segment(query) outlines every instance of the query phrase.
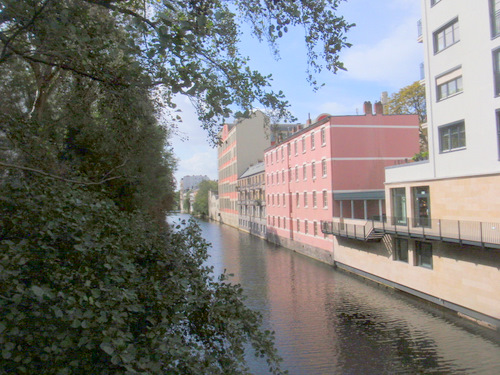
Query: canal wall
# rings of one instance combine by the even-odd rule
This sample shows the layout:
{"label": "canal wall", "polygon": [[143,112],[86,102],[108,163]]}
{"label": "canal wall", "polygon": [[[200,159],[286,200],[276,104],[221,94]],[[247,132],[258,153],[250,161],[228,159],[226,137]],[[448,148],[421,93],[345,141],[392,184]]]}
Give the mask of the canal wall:
{"label": "canal wall", "polygon": [[413,295],[454,311],[479,323],[494,329],[500,330],[500,251],[471,246],[462,246],[437,242],[425,242],[432,244],[432,259],[430,265],[423,266],[419,264],[418,251],[418,240],[408,240],[408,256],[406,260],[398,260],[393,237],[386,235],[381,242],[376,243],[336,237],[334,242],[335,256],[335,266],[382,284]]}
{"label": "canal wall", "polygon": [[269,231],[267,235],[267,241],[294,251],[327,264],[334,265],[334,261],[333,252],[322,249],[306,243],[295,241],[291,239],[282,237]]}

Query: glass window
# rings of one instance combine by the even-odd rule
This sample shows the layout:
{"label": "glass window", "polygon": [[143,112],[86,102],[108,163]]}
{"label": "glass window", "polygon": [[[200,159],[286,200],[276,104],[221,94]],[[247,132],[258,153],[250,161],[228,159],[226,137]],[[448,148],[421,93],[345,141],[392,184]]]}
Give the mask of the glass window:
{"label": "glass window", "polygon": [[311,164],[312,178],[315,179],[316,177],[316,173],[315,162],[312,162]]}
{"label": "glass window", "polygon": [[315,149],[315,133],[313,132],[312,131],[310,136],[311,138],[311,149]]}
{"label": "glass window", "polygon": [[296,221],[296,231],[299,232],[300,230],[300,221],[298,218]]}
{"label": "glass window", "polygon": [[433,244],[425,242],[417,241],[415,242],[416,260],[416,265],[427,268],[431,269],[433,268],[432,253],[432,245]]}
{"label": "glass window", "polygon": [[305,136],[303,136],[302,139],[302,152],[305,153],[306,151],[306,143]]}
{"label": "glass window", "polygon": [[406,239],[399,238],[395,238],[394,248],[395,247],[394,259],[400,261],[408,263],[408,240]]}
{"label": "glass window", "polygon": [[307,178],[307,173],[306,164],[304,164],[303,167],[303,179],[306,180]]}
{"label": "glass window", "polygon": [[460,68],[441,76],[436,78],[437,98],[438,101],[442,100],[463,91],[462,76],[462,69]]}
{"label": "glass window", "polygon": [[321,141],[322,145],[326,145],[326,133],[325,128],[322,128],[321,131]]}
{"label": "glass window", "polygon": [[466,144],[465,125],[463,121],[460,122],[440,127],[439,128],[440,152],[446,152],[454,150],[459,149],[465,148]]}
{"label": "glass window", "polygon": [[318,234],[318,228],[316,220],[313,224],[314,236],[317,236]]}
{"label": "glass window", "polygon": [[396,225],[407,225],[406,197],[404,186],[403,188],[397,188],[391,189],[392,206],[393,224]]}
{"label": "glass window", "polygon": [[307,202],[307,192],[305,192],[303,193],[304,201],[304,207],[307,207],[308,203]]}
{"label": "glass window", "polygon": [[494,74],[495,88],[495,94],[496,96],[500,95],[500,49],[496,49],[498,50],[493,51]]}
{"label": "glass window", "polygon": [[434,52],[436,53],[441,51],[447,48],[456,43],[460,40],[458,21],[458,17],[448,24],[435,32],[434,35]]}
{"label": "glass window", "polygon": [[327,192],[325,191],[322,192],[323,200],[323,208],[327,208],[328,206],[327,196]]}
{"label": "glass window", "polygon": [[322,162],[322,173],[323,177],[326,177],[327,173],[327,164],[325,159],[323,159]]}
{"label": "glass window", "polygon": [[491,21],[492,37],[498,36],[500,33],[500,0],[490,0]]}
{"label": "glass window", "polygon": [[286,206],[286,203],[285,194],[284,192],[282,196],[283,206]]}
{"label": "glass window", "polygon": [[298,151],[297,140],[295,140],[294,143],[294,152],[296,156],[298,155]]}
{"label": "glass window", "polygon": [[313,202],[313,207],[315,207],[316,209],[317,205],[317,196],[316,191],[314,191],[312,192]]}
{"label": "glass window", "polygon": [[414,226],[423,227],[431,227],[430,199],[430,195],[429,186],[419,186],[412,188],[412,192],[414,203],[413,207],[414,211]]}
{"label": "glass window", "polygon": [[295,173],[296,181],[300,180],[299,179],[298,165],[297,167],[296,165],[295,169]]}
{"label": "glass window", "polygon": [[304,222],[304,233],[307,234],[308,234],[308,222],[306,219]]}

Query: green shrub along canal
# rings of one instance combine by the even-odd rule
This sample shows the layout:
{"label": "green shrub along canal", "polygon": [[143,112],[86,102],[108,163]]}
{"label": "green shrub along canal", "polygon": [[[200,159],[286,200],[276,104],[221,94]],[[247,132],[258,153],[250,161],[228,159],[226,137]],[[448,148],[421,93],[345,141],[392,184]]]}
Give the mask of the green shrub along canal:
{"label": "green shrub along canal", "polygon": [[[205,239],[211,243],[209,264],[213,266],[217,275],[225,270],[235,275],[229,280],[242,285],[248,298],[247,305],[263,313],[266,327],[276,332],[276,344],[284,360],[283,367],[293,374],[428,374],[500,374],[500,333],[476,325],[420,300],[336,270],[331,267],[227,226],[205,221],[198,221]],[[254,374],[266,374],[266,366],[249,356],[249,365]],[[171,216],[169,220],[188,219],[188,215]]]}

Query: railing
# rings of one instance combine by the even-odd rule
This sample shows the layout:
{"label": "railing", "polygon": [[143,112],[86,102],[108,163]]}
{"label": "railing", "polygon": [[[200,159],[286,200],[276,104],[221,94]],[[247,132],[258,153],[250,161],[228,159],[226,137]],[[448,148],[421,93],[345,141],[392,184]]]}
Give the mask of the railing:
{"label": "railing", "polygon": [[423,37],[423,31],[422,24],[422,20],[418,20],[417,23],[417,39],[419,39]]}
{"label": "railing", "polygon": [[387,222],[371,221],[375,232],[387,233],[410,237],[472,245],[487,247],[500,248],[500,224],[498,223],[453,220],[422,218],[394,217],[389,217]]}
{"label": "railing", "polygon": [[363,225],[347,222],[347,223],[339,220],[334,222],[321,221],[321,229],[322,233],[326,234],[330,234],[342,237],[351,239],[355,239],[365,241],[376,241],[381,239],[382,235],[374,233],[373,221],[359,220],[365,223]]}

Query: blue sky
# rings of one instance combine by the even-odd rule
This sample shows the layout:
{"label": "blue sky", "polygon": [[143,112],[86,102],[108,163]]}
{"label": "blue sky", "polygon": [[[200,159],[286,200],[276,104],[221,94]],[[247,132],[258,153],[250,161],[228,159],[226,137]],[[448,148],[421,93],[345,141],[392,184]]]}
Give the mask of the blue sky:
{"label": "blue sky", "polygon": [[[389,95],[419,79],[419,66],[423,59],[422,45],[417,42],[417,22],[420,18],[420,1],[412,0],[349,0],[342,3],[338,13],[343,15],[347,21],[358,25],[347,32],[348,42],[354,45],[340,54],[347,70],[334,74],[326,71],[316,77],[326,85],[315,93],[306,80],[306,61],[303,35],[298,30],[290,33],[283,38],[279,45],[281,59],[277,61],[272,57],[267,44],[261,44],[249,37],[243,39],[242,52],[250,57],[251,68],[259,70],[262,74],[273,74],[272,86],[275,91],[283,90],[291,106],[291,110],[300,123],[304,123],[309,115],[314,120],[320,113],[328,113],[334,115],[351,115],[362,112],[362,103],[367,100],[374,102],[379,99],[382,92],[387,91]],[[179,128],[179,134],[171,138],[175,154],[179,161],[175,176],[178,182],[184,175],[206,175],[211,179],[217,180],[217,151],[208,144],[206,132],[202,129],[187,98],[179,98],[177,103],[182,112],[183,121]]]}

